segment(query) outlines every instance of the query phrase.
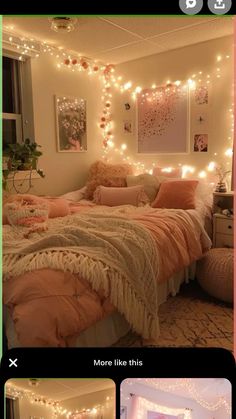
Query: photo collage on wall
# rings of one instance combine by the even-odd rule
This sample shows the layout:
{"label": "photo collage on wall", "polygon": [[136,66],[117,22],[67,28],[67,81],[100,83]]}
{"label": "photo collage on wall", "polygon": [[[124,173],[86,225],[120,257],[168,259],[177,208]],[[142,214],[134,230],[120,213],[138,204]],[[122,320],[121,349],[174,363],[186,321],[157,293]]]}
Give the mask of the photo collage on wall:
{"label": "photo collage on wall", "polygon": [[194,133],[193,144],[193,152],[208,152],[208,117],[207,112],[209,100],[209,94],[208,87],[200,85],[195,90],[193,95],[193,99],[194,109],[196,112],[196,118],[197,128],[194,123],[194,130],[196,130],[196,133]]}

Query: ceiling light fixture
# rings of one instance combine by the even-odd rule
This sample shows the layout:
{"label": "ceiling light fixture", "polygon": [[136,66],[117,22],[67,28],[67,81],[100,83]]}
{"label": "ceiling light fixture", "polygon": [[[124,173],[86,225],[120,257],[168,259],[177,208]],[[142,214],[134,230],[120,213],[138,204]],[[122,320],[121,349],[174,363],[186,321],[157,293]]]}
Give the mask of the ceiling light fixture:
{"label": "ceiling light fixture", "polygon": [[77,20],[76,18],[64,17],[52,17],[54,18],[49,18],[49,20],[51,23],[51,29],[57,32],[70,32],[75,29],[75,27]]}
{"label": "ceiling light fixture", "polygon": [[28,381],[29,386],[36,387],[40,384],[40,380],[35,378],[30,378]]}

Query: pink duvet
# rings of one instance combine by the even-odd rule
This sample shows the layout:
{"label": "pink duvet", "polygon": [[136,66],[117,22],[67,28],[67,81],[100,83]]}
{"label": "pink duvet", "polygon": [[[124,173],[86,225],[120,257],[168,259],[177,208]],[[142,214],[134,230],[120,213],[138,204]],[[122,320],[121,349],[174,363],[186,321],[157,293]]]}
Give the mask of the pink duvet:
{"label": "pink duvet", "polygon": [[23,347],[60,347],[75,346],[76,337],[84,330],[103,318],[114,310],[113,306],[103,297],[102,290],[99,294],[92,290],[88,283],[74,274],[48,269],[42,269],[27,273],[10,279],[4,283],[4,303],[10,310],[14,324],[18,340]]}
{"label": "pink duvet", "polygon": [[[102,289],[98,293],[92,290],[89,284],[77,275],[49,269],[41,269],[8,279],[3,285],[4,304],[10,309],[18,340],[23,347],[58,347],[75,346],[76,337],[83,331],[110,313],[115,309],[103,295]],[[152,235],[155,241],[160,268],[158,281],[164,281],[175,273],[195,260],[199,259],[209,246],[209,242],[203,239],[203,232],[199,223],[194,223],[182,210],[178,213],[167,210],[157,210],[151,209],[149,213],[137,214],[136,212],[129,214],[129,217],[142,224]],[[70,204],[70,212],[87,211],[90,206]]]}

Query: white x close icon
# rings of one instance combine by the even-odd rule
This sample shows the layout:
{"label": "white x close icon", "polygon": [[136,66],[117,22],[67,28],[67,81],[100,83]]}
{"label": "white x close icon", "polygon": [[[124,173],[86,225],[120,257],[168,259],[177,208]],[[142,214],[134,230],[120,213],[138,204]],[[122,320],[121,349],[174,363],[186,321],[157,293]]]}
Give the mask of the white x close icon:
{"label": "white x close icon", "polygon": [[13,367],[11,366],[17,367],[17,363],[18,359],[17,358],[13,360],[9,358],[10,363],[9,366],[9,367]]}

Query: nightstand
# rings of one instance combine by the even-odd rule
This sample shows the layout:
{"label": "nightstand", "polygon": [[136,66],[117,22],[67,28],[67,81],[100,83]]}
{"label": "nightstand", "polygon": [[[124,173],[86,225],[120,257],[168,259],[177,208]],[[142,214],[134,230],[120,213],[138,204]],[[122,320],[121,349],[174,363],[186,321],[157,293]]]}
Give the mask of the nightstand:
{"label": "nightstand", "polygon": [[221,248],[226,247],[233,248],[233,217],[228,217],[221,214],[214,214],[213,217],[213,247]]}
{"label": "nightstand", "polygon": [[223,247],[233,248],[234,244],[234,229],[233,225],[234,219],[233,214],[229,216],[222,214],[222,209],[229,210],[233,210],[233,199],[234,195],[233,191],[225,193],[214,192],[213,195],[213,247],[218,248],[225,248]]}

